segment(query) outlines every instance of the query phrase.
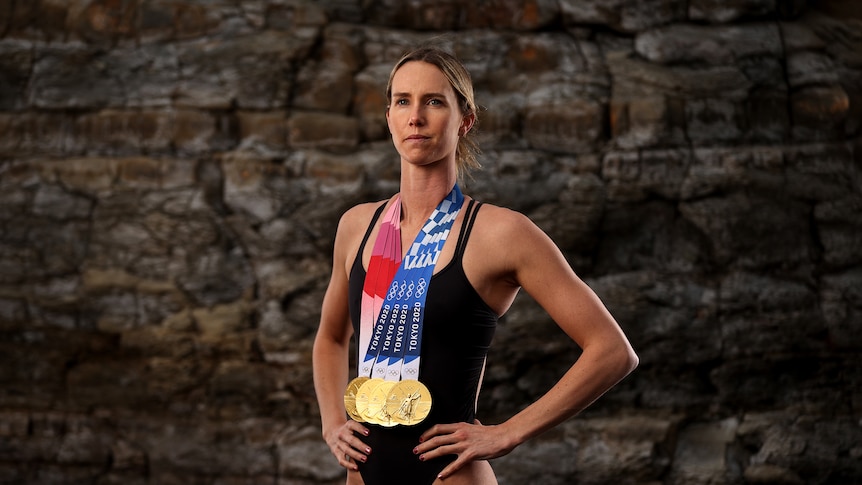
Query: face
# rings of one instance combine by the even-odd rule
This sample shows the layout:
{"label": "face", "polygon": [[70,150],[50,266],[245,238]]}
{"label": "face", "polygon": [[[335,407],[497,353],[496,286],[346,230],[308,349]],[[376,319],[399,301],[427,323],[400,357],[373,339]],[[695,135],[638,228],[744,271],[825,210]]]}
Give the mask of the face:
{"label": "face", "polygon": [[402,159],[408,163],[421,166],[433,164],[440,161],[455,163],[455,155],[459,137],[467,132],[472,125],[472,115],[463,116],[454,90],[445,76],[435,65],[419,61],[413,61],[405,64],[398,69],[392,79],[392,95],[386,115],[389,128],[394,144]]}

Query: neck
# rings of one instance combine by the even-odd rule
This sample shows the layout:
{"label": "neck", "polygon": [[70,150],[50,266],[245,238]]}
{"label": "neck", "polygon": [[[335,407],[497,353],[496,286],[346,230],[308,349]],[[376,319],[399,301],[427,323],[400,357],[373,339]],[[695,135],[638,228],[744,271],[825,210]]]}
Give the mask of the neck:
{"label": "neck", "polygon": [[457,180],[457,175],[454,169],[443,172],[439,170],[434,171],[422,170],[409,166],[402,166],[401,185],[400,189],[402,209],[402,224],[407,226],[424,223],[443,198],[451,191]]}

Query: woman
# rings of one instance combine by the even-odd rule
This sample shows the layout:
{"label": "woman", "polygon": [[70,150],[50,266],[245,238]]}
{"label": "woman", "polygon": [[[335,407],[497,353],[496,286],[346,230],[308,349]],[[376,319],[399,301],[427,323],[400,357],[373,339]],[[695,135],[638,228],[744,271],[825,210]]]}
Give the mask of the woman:
{"label": "woman", "polygon": [[[401,160],[400,192],[385,202],[356,205],[341,217],[335,239],[333,272],[323,303],[320,325],[313,350],[315,387],[321,412],[323,436],[339,463],[348,470],[347,484],[463,484],[496,484],[496,478],[487,460],[507,454],[518,445],[580,412],[635,368],[638,359],[620,328],[594,293],[577,277],[553,242],[529,218],[505,208],[481,204],[459,193],[458,175],[475,165],[475,146],[468,135],[477,118],[470,75],[458,60],[437,48],[420,48],[405,55],[393,68],[387,88],[387,123]],[[507,311],[522,287],[584,351],[577,361],[545,395],[503,423],[485,426],[475,420],[475,406],[487,352],[498,318]],[[409,321],[421,322],[421,332],[412,334],[395,315],[409,304],[390,304],[400,279],[427,251],[416,238],[443,209],[450,210],[442,218],[452,225],[424,239],[438,241],[434,255],[423,257],[433,272],[423,303],[410,303]],[[409,366],[408,359],[418,359],[418,378],[428,395],[418,391],[389,407],[389,400],[375,407],[373,393],[398,384],[378,379],[376,385],[361,387],[377,373],[391,377]],[[358,333],[359,373],[352,391],[348,390],[350,337]],[[400,348],[401,336],[422,348],[418,355],[394,355],[386,349]],[[406,424],[395,425],[395,414],[411,415]],[[426,418],[414,404],[427,397]],[[383,391],[384,399],[395,400],[391,391]],[[385,290],[375,294],[374,284]]]}

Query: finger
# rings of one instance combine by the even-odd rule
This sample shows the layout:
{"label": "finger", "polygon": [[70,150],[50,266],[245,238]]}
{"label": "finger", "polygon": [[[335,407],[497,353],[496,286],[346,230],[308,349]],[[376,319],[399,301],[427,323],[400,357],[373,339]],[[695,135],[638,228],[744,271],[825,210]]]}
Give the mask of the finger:
{"label": "finger", "polygon": [[336,455],[339,465],[349,470],[354,470],[354,471],[358,470],[358,466],[355,461],[353,461],[347,453],[338,452]]}
{"label": "finger", "polygon": [[355,436],[350,436],[349,438],[342,441],[343,445],[341,449],[344,455],[355,460],[365,462],[368,454],[370,454],[372,450],[368,445]]}
{"label": "finger", "polygon": [[353,432],[358,433],[365,436],[369,436],[369,429],[364,426],[356,421],[351,420],[347,422],[347,428]]}
{"label": "finger", "polygon": [[468,461],[463,456],[459,455],[457,459],[444,468],[438,475],[439,479],[443,480],[455,473],[463,467]]}
{"label": "finger", "polygon": [[435,444],[431,441],[432,446],[425,450],[424,451],[418,447],[413,452],[418,454],[420,459],[424,461],[448,455],[460,455],[465,449],[463,444],[455,442],[447,444],[443,443],[439,443]]}
{"label": "finger", "polygon": [[437,436],[441,436],[445,435],[450,434],[457,429],[457,424],[438,424],[433,426],[420,435],[419,442],[422,443],[432,439]]}

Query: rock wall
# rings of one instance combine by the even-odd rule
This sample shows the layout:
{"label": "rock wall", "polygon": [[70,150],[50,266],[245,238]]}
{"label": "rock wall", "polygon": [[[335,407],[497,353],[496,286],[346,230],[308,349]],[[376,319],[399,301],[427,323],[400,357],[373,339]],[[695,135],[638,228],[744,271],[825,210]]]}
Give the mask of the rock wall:
{"label": "rock wall", "polygon": [[[0,483],[189,484],[340,484],[342,475],[320,437],[309,355],[330,266],[332,239],[339,214],[354,203],[387,197],[397,188],[397,158],[385,132],[383,91],[388,70],[404,49],[430,39],[456,52],[471,68],[477,88],[484,170],[466,185],[471,195],[527,213],[557,241],[578,273],[598,292],[631,338],[642,360],[639,369],[587,412],[494,462],[501,484],[849,484],[862,482],[862,177],[862,8],[854,1],[755,0],[399,1],[385,0],[5,0],[0,3]],[[523,295],[498,328],[478,413],[485,423],[504,419],[544,392],[578,356],[578,349]]]}

